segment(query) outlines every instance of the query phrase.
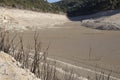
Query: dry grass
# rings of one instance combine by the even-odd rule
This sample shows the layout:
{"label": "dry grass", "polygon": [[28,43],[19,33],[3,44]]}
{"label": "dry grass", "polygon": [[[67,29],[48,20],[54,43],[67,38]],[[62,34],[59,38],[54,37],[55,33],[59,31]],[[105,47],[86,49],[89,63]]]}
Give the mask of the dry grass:
{"label": "dry grass", "polygon": [[[17,44],[16,45],[14,41],[16,37],[16,34],[10,41],[9,32],[7,31],[5,31],[0,33],[0,50],[10,54],[11,55],[18,61],[21,63],[21,67],[23,68],[27,68],[28,69],[37,76],[37,77],[42,79],[43,80],[80,80],[73,74],[75,73],[71,70],[68,70],[68,73],[70,74],[65,73],[61,73],[65,75],[64,76],[62,79],[58,76],[60,76],[58,71],[57,70],[56,62],[54,60],[53,64],[50,64],[50,63],[47,58],[48,54],[48,50],[50,45],[48,45],[48,46],[44,52],[43,52],[41,48],[42,48],[41,41],[39,41],[39,34],[36,30],[34,36],[34,50],[31,50],[31,46],[32,47],[29,43],[27,48],[24,47],[23,41],[23,37],[21,36],[19,36],[19,40]],[[110,73],[106,79],[104,76],[105,75],[97,75],[96,73],[96,77],[95,80],[110,80],[110,78],[111,74]],[[91,77],[88,77],[88,80],[93,80],[89,78]],[[90,54],[92,53],[89,53],[89,60],[90,58]],[[103,72],[102,74],[104,74]],[[41,53],[42,52],[44,53]]]}

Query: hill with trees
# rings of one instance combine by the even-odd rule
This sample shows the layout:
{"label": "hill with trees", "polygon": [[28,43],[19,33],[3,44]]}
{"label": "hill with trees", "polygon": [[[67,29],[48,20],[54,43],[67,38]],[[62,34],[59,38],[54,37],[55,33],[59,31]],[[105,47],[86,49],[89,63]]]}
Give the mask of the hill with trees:
{"label": "hill with trees", "polygon": [[62,10],[68,14],[68,16],[77,16],[90,14],[95,13],[101,11],[111,10],[118,9],[120,8],[120,0],[61,0],[60,2],[55,3],[55,4],[59,5]]}
{"label": "hill with trees", "polygon": [[63,13],[67,13],[68,16],[75,16],[86,15],[94,13],[101,11],[111,10],[115,9],[119,9],[120,7],[120,0],[62,0],[58,2],[52,3],[47,2],[47,0],[0,0],[0,6],[11,8],[14,8],[25,9],[37,11],[44,12],[60,13],[62,12]]}
{"label": "hill with trees", "polygon": [[0,6],[4,7],[13,8],[25,9],[37,11],[44,12],[49,12],[58,13],[59,11],[59,7],[57,5],[48,3],[47,0],[0,0]]}

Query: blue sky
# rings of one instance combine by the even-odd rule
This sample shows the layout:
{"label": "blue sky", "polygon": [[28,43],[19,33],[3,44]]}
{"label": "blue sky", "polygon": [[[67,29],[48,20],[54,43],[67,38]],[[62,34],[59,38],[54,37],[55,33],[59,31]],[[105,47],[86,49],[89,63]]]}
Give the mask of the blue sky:
{"label": "blue sky", "polygon": [[50,3],[59,1],[61,0],[48,0],[49,3],[50,1]]}

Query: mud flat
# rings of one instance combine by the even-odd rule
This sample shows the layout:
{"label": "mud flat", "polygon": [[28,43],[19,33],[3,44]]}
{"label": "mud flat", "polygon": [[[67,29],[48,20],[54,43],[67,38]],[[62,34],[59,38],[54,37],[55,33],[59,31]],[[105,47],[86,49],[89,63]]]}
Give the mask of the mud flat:
{"label": "mud flat", "polygon": [[[109,72],[111,71],[116,74],[112,74],[118,77],[120,76],[119,74],[120,70],[120,53],[119,47],[120,49],[120,42],[119,44],[120,38],[120,32],[118,31],[104,31],[92,29],[86,28],[81,26],[80,28],[80,22],[72,22],[62,25],[58,25],[62,27],[63,28],[57,28],[51,29],[53,28],[46,29],[42,29],[38,30],[40,35],[40,40],[42,41],[43,47],[44,48],[48,46],[48,45],[50,41],[49,56],[50,58],[54,58],[58,60],[72,64],[77,66],[81,66],[93,69],[94,71],[96,68],[100,68],[99,71],[103,71],[107,70]],[[33,36],[34,32],[31,30],[30,30],[22,33],[23,34],[25,45],[29,41],[33,40]],[[34,43],[32,42],[29,44],[33,45]],[[22,34],[21,33],[17,33],[20,34]]]}
{"label": "mud flat", "polygon": [[[64,15],[59,15],[47,13],[40,13],[28,11],[12,9],[3,9],[4,13],[1,13],[1,25],[3,26],[1,27],[12,31],[11,32],[12,36],[16,33],[19,35],[19,34],[23,34],[24,44],[26,46],[29,41],[31,45],[34,45],[33,40],[34,31],[37,28],[38,31],[40,36],[40,39],[42,42],[43,49],[47,47],[50,41],[51,45],[50,43],[49,53],[49,57],[52,58],[68,63],[78,66],[81,66],[93,69],[98,68],[104,71],[107,70],[108,72],[112,70],[113,74],[114,72],[113,76],[120,77],[120,52],[120,32],[118,31],[105,31],[87,28],[82,26],[80,21],[76,22],[68,20]],[[120,18],[116,17],[113,17],[111,21],[118,19]],[[119,13],[118,15],[115,16],[119,16]],[[116,23],[119,23],[119,19],[118,22]]]}

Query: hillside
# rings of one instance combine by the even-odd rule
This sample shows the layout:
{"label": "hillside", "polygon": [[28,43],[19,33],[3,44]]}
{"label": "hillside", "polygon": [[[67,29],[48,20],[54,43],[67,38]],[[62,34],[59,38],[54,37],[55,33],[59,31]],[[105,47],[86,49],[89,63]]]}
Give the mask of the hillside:
{"label": "hillside", "polygon": [[82,26],[86,26],[86,27],[100,30],[120,30],[120,17],[119,19],[120,15],[120,10],[107,10],[109,11],[99,12],[98,13],[86,16],[81,16],[76,18],[79,18],[79,21],[81,18],[81,24]]}
{"label": "hillside", "polygon": [[76,16],[85,15],[91,14],[102,11],[110,10],[119,9],[120,7],[120,0],[62,0],[58,2],[52,3],[47,2],[47,0],[0,0],[0,6],[10,8],[15,8],[24,9],[36,11],[43,12],[47,13],[45,12],[58,13],[56,14],[62,13],[66,13],[68,17],[69,16],[72,17]]}
{"label": "hillside", "polygon": [[70,16],[75,17],[73,16],[87,15],[92,14],[98,12],[109,10],[119,9],[120,7],[120,0],[61,0],[60,2],[54,3],[60,6],[60,8],[64,11],[62,12],[66,12],[68,16]]}
{"label": "hillside", "polygon": [[21,67],[20,69],[20,63],[15,60],[14,58],[7,54],[3,52],[0,52],[0,80],[39,80],[41,79],[37,79],[34,74],[33,75],[30,71],[22,69]]}
{"label": "hillside", "polygon": [[31,11],[25,10],[14,9],[2,8],[1,6],[0,11],[1,9],[0,16],[0,22],[1,28],[6,28],[4,29],[10,30],[12,29],[20,31],[23,30],[33,30],[37,29],[52,28],[58,28],[58,27],[54,25],[64,24],[64,23],[69,21],[65,15],[61,15],[48,13],[43,13]]}
{"label": "hillside", "polygon": [[0,6],[10,8],[14,8],[25,9],[30,10],[43,12],[47,12],[58,13],[59,9],[59,7],[57,5],[51,4],[44,0],[0,0]]}
{"label": "hillside", "polygon": [[[1,27],[0,28],[5,28],[7,30],[13,30],[11,31],[18,30],[16,31],[31,30],[41,29],[52,28],[63,28],[60,26],[56,26],[59,25],[64,25],[64,23],[71,22],[65,15],[61,15],[48,13],[43,13],[30,11],[26,10],[12,9],[2,8],[1,6],[0,11],[1,9],[0,16],[0,23]],[[95,14],[85,16],[81,16],[72,18],[70,19],[74,21],[78,20],[76,21],[81,21],[81,23],[79,22],[82,26],[85,26],[91,28],[103,30],[120,30],[120,21],[119,23],[120,19],[119,20],[120,13],[119,15],[120,10],[107,10],[109,11],[99,12]]]}

